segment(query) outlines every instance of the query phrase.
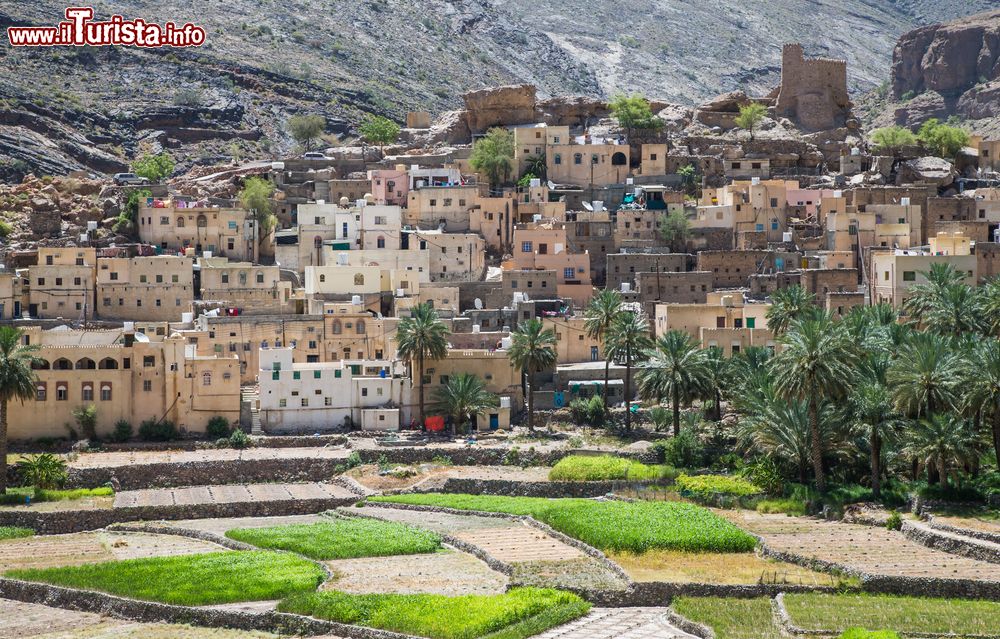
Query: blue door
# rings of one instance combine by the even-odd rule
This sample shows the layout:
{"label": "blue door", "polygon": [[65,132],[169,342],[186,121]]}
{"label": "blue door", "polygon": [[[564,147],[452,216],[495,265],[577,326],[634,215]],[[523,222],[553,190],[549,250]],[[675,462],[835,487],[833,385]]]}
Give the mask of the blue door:
{"label": "blue door", "polygon": [[489,430],[498,430],[499,426],[499,419],[498,414],[490,414],[489,421]]}

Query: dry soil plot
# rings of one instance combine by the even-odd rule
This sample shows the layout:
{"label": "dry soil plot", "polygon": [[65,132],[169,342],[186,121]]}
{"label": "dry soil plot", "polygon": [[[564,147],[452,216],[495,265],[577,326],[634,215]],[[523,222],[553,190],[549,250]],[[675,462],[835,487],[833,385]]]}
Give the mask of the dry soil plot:
{"label": "dry soil plot", "polygon": [[935,516],[933,522],[958,528],[970,529],[975,531],[991,533],[1000,536],[1000,519],[988,519],[976,517]]}
{"label": "dry soil plot", "polygon": [[[359,512],[366,515],[389,521],[393,521],[433,531],[442,534],[453,534],[457,532],[481,529],[512,528],[523,526],[518,522],[496,517],[483,517],[472,515],[461,515],[445,513],[376,506],[362,508]],[[342,509],[349,514],[356,509]]]}
{"label": "dry soil plot", "polygon": [[817,572],[796,565],[761,558],[752,553],[693,553],[677,551],[653,550],[640,555],[627,553],[613,554],[609,557],[624,568],[634,582],[703,583],[737,585],[744,584],[753,584],[763,581],[767,583],[784,583],[802,585],[836,585],[836,581],[831,575]]}
{"label": "dry soil plot", "polygon": [[404,594],[431,593],[452,596],[468,594],[500,594],[506,591],[507,579],[503,574],[496,572],[474,557],[462,552],[448,550],[436,553],[401,556],[347,559],[324,562],[336,573],[336,578],[325,583],[320,589],[330,589],[354,593],[397,593]]}
{"label": "dry soil plot", "polygon": [[145,557],[168,556],[223,551],[220,546],[204,541],[168,535],[136,533],[95,532],[33,537],[0,541],[0,572],[20,568],[39,568],[74,565]]}
{"label": "dry soil plot", "polygon": [[256,502],[314,499],[343,499],[355,497],[355,495],[339,485],[319,483],[291,483],[287,484],[259,484],[194,486],[177,488],[147,489],[119,492],[115,498],[114,507],[134,507]]}
{"label": "dry soil plot", "polygon": [[1000,564],[993,564],[935,550],[908,540],[900,533],[879,528],[781,515],[762,515],[749,511],[717,511],[741,527],[763,537],[768,546],[772,549],[839,564],[871,574],[948,579],[953,578],[994,581],[1000,581]]}
{"label": "dry soil plot", "polygon": [[127,451],[84,453],[67,464],[74,468],[92,468],[171,463],[214,462],[241,460],[264,460],[301,458],[316,459],[346,459],[351,452],[343,449],[313,447],[301,448],[268,448],[262,447],[243,449],[211,449],[188,451]]}
{"label": "dry soil plot", "polygon": [[696,639],[692,636],[669,624],[665,619],[666,608],[622,608],[610,609],[594,608],[590,613],[579,619],[536,636],[534,639]]}
{"label": "dry soil plot", "polygon": [[114,496],[101,496],[67,500],[61,500],[45,502],[34,502],[29,505],[0,505],[0,510],[7,510],[21,512],[51,512],[71,510],[86,510],[109,509],[113,507]]}
{"label": "dry soil plot", "polygon": [[262,633],[200,628],[179,625],[135,623],[101,616],[96,614],[66,610],[39,605],[0,599],[0,639],[212,639],[277,639],[275,635]]}
{"label": "dry soil plot", "polygon": [[365,487],[376,491],[405,489],[418,485],[442,485],[450,478],[519,481],[531,482],[548,481],[549,467],[535,467],[523,468],[511,466],[444,466],[432,464],[424,464],[408,466],[399,465],[392,468],[404,468],[413,473],[411,476],[388,474],[382,474],[378,465],[369,464],[357,467],[345,473]]}
{"label": "dry soil plot", "polygon": [[179,529],[196,530],[212,533],[222,537],[227,531],[237,528],[262,528],[291,525],[302,525],[329,522],[330,518],[320,515],[294,515],[290,516],[264,517],[224,518],[215,518],[184,520],[158,521],[153,525]]}

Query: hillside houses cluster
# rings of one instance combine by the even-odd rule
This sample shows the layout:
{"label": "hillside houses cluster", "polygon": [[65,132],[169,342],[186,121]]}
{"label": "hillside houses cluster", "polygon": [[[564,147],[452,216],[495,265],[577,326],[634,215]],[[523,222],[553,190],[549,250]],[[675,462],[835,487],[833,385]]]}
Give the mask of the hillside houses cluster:
{"label": "hillside houses cluster", "polygon": [[[515,173],[522,176],[532,158],[544,158],[546,174],[519,187],[493,189],[469,166],[470,146],[387,157],[377,162],[352,157],[274,162],[267,177],[276,185],[277,229],[263,234],[252,213],[231,202],[199,201],[178,193],[140,203],[136,245],[44,248],[11,256],[0,278],[0,319],[25,327],[24,341],[40,346],[36,399],[11,406],[11,438],[61,437],[81,404],[97,406],[100,433],[108,433],[117,420],[169,419],[190,433],[201,433],[213,416],[260,425],[265,432],[390,431],[417,426],[417,388],[412,367],[397,356],[396,327],[419,304],[433,305],[450,329],[448,358],[429,362],[423,381],[428,396],[454,374],[476,373],[501,400],[499,408],[476,419],[479,430],[508,428],[521,411],[523,386],[507,355],[514,329],[534,317],[556,332],[558,361],[534,389],[536,409],[566,406],[576,397],[602,392],[605,346],[584,331],[584,310],[597,289],[616,289],[636,312],[645,313],[656,336],[677,328],[729,355],[753,345],[778,348],[765,317],[773,293],[800,284],[826,309],[841,316],[856,306],[883,301],[899,307],[933,263],[950,263],[976,284],[1000,274],[1000,188],[988,179],[963,181],[960,192],[922,174],[896,171],[890,158],[874,157],[859,145],[815,158],[780,144],[713,144],[695,138],[636,141],[585,124],[512,123]],[[771,107],[820,127],[843,124],[846,94],[828,86],[844,82],[836,65],[824,65],[830,97],[790,86],[770,98]],[[981,170],[995,170],[996,142],[974,139],[972,153]],[[663,230],[669,215],[684,215],[690,230],[681,242],[666,239]],[[810,67],[797,64],[794,49],[785,51],[796,81],[810,86]],[[623,402],[622,366],[611,366],[610,398]],[[726,105],[714,105],[695,115],[707,123],[726,120]],[[697,182],[689,184],[680,172],[691,165]]]}

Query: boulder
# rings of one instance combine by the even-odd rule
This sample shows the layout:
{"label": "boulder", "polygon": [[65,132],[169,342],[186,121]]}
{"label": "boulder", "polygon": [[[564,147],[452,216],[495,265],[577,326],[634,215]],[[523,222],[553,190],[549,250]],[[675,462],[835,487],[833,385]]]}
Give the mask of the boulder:
{"label": "boulder", "polygon": [[467,92],[463,97],[466,108],[468,127],[472,133],[482,133],[492,127],[499,126],[532,123],[536,117],[536,87],[530,84],[502,86]]}
{"label": "boulder", "polygon": [[468,122],[468,115],[465,110],[444,112],[436,119],[429,130],[424,143],[430,146],[457,144],[468,144],[471,140],[471,133]]}
{"label": "boulder", "polygon": [[585,96],[559,96],[536,102],[536,119],[552,126],[581,126],[591,124],[595,121],[607,117],[610,113],[607,102],[601,99]]}
{"label": "boulder", "polygon": [[934,184],[941,188],[952,183],[958,174],[951,162],[940,158],[928,156],[914,159],[900,164],[897,170],[897,183],[902,184],[921,182]]}
{"label": "boulder", "polygon": [[725,112],[738,113],[741,107],[750,104],[751,100],[743,91],[737,90],[719,95],[698,107],[699,111]]}

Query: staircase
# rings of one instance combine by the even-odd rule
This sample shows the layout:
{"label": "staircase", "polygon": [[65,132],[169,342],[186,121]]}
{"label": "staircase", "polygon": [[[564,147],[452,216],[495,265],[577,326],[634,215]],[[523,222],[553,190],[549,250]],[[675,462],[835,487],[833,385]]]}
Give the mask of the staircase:
{"label": "staircase", "polygon": [[261,425],[259,406],[259,388],[255,385],[241,386],[241,403],[248,403],[250,409],[251,435],[264,435]]}

